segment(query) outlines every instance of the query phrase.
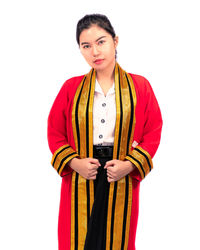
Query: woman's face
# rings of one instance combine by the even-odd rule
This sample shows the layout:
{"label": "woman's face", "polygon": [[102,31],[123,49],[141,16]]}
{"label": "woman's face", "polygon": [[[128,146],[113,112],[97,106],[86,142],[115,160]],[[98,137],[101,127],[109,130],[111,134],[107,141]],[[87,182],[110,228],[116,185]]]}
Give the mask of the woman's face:
{"label": "woman's face", "polygon": [[108,32],[96,25],[92,25],[89,29],[86,29],[81,32],[80,37],[80,50],[83,56],[87,62],[90,66],[98,71],[98,70],[102,70],[107,69],[114,66],[115,64],[115,52],[118,42],[118,38],[117,36],[114,40],[112,37]]}

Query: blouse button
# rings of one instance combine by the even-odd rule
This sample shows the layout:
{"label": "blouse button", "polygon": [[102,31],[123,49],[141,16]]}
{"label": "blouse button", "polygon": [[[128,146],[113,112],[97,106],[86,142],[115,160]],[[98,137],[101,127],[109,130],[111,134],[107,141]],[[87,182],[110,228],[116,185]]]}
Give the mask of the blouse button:
{"label": "blouse button", "polygon": [[103,119],[101,119],[101,123],[105,123],[105,120]]}
{"label": "blouse button", "polygon": [[106,103],[103,103],[102,106],[105,107],[106,105]]}
{"label": "blouse button", "polygon": [[100,133],[99,138],[102,139],[103,137],[102,133],[101,135]]}

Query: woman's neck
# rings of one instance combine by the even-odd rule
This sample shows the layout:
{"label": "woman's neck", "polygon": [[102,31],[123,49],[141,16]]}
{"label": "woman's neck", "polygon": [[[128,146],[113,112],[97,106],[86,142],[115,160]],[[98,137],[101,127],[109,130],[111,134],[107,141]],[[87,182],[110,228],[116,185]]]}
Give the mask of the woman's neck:
{"label": "woman's neck", "polygon": [[109,67],[103,70],[99,70],[96,72],[96,76],[99,83],[105,84],[108,83],[108,84],[110,83],[112,84],[114,80],[114,76],[115,62],[114,65],[112,65]]}
{"label": "woman's neck", "polygon": [[105,96],[107,95],[108,90],[112,87],[114,80],[114,73],[115,65],[113,66],[112,64],[112,67],[108,68],[105,70],[101,71],[97,71],[96,74],[97,74],[96,76],[97,80],[99,83],[103,91]]}

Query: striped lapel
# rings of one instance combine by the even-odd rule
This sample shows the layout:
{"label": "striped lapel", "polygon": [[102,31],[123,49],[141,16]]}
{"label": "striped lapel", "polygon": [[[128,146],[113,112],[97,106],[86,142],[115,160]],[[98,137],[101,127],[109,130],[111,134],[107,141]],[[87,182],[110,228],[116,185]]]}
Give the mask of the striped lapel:
{"label": "striped lapel", "polygon": [[[125,156],[131,151],[131,146],[134,132],[135,122],[135,117],[136,95],[133,82],[131,76],[128,74],[116,62],[115,71],[115,83],[116,105],[116,121],[114,141],[113,159],[117,159],[124,160]],[[120,249],[127,249],[128,243],[131,211],[132,197],[132,181],[130,176],[127,176],[118,181],[110,183],[107,214],[107,229],[106,249],[117,249],[121,245]],[[96,73],[94,69],[90,69],[92,70],[84,77],[77,90],[75,96],[72,111],[72,122],[74,139],[77,153],[82,157],[80,158],[93,157],[93,118],[92,114]],[[71,250],[83,249],[87,230],[88,223],[94,201],[94,182],[91,180],[87,180],[74,171],[72,176],[71,224]]]}

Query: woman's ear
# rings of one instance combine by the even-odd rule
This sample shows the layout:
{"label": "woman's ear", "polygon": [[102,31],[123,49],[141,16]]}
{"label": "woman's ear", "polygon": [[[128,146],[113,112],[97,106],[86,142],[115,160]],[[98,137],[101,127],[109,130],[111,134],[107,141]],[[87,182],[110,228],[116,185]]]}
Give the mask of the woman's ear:
{"label": "woman's ear", "polygon": [[115,48],[116,48],[118,44],[119,38],[118,36],[115,36],[114,40]]}

